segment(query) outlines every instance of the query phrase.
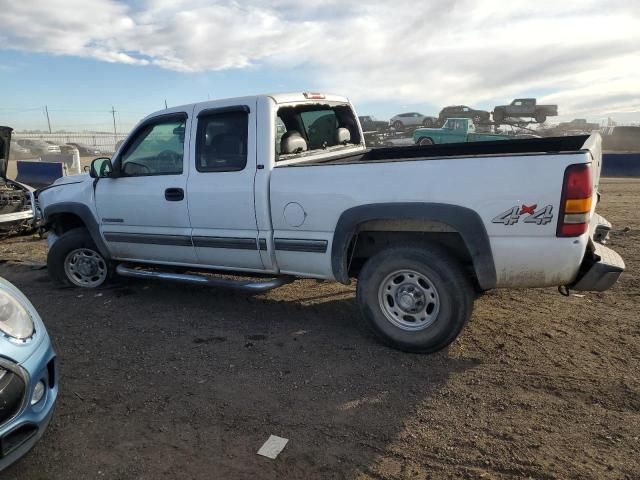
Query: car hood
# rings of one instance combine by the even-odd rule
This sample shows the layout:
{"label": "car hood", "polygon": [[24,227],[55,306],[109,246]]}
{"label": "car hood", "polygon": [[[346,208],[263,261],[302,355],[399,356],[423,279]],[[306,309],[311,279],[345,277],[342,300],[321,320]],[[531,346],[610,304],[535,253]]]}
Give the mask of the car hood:
{"label": "car hood", "polygon": [[11,138],[12,128],[3,126],[0,126],[0,178],[6,179],[7,166],[9,157],[10,145]]}
{"label": "car hood", "polygon": [[58,186],[62,185],[79,183],[84,182],[91,180],[91,176],[87,173],[78,174],[74,175],[64,176],[57,179],[54,182],[51,186]]}

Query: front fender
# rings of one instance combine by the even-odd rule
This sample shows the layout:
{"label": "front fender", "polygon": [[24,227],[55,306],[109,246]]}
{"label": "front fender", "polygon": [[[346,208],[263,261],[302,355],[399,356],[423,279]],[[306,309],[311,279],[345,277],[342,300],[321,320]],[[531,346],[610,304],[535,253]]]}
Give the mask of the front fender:
{"label": "front fender", "polygon": [[43,225],[50,225],[54,216],[58,214],[70,214],[75,215],[80,218],[86,227],[96,246],[104,258],[110,259],[110,253],[101,235],[99,225],[91,209],[85,204],[74,202],[62,202],[49,205],[44,208],[42,212],[43,220]]}

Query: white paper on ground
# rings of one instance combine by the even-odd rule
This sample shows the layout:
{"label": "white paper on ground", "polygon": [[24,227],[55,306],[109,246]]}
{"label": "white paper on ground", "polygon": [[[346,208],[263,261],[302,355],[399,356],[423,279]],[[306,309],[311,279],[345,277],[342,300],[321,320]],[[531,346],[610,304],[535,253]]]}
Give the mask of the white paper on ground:
{"label": "white paper on ground", "polygon": [[270,435],[269,439],[266,441],[258,451],[257,454],[271,459],[275,459],[284,448],[288,442],[288,439],[273,435]]}

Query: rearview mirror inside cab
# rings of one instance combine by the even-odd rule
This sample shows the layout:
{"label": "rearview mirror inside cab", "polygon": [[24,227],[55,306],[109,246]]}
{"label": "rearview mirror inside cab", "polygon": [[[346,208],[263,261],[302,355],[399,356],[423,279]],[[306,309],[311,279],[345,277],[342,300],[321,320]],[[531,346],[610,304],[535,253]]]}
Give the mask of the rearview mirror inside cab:
{"label": "rearview mirror inside cab", "polygon": [[92,160],[89,172],[92,178],[102,178],[111,176],[113,169],[112,163],[110,158],[106,157],[102,157]]}

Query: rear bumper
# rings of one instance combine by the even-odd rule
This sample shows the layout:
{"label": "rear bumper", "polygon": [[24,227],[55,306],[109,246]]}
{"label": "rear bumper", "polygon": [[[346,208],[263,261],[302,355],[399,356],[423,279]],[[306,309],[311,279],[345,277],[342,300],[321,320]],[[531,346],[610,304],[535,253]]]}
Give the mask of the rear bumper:
{"label": "rear bumper", "polygon": [[618,253],[611,249],[597,242],[593,242],[593,246],[592,250],[587,252],[580,269],[577,279],[569,288],[578,291],[604,291],[610,288],[614,285],[625,268],[624,261]]}

